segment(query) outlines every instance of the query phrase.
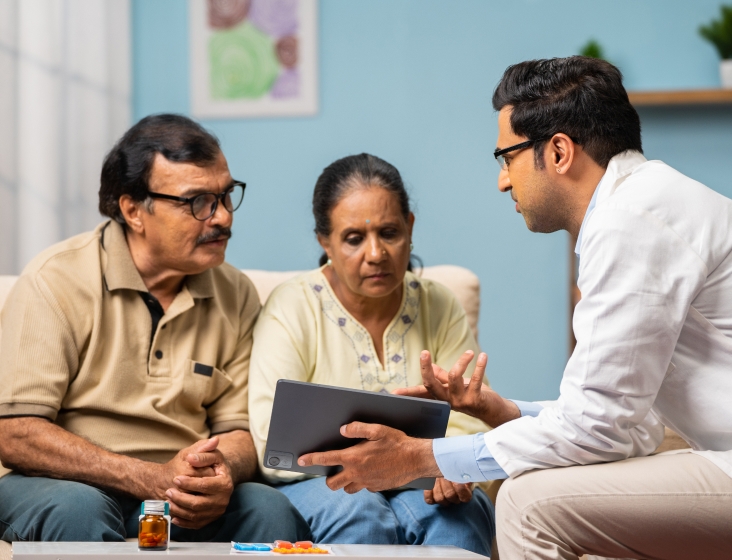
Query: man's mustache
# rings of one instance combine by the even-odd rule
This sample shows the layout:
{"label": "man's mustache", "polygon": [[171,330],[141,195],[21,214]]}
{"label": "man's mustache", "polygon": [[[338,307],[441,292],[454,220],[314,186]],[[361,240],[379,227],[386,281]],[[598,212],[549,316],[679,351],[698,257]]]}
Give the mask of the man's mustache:
{"label": "man's mustache", "polygon": [[199,237],[196,241],[196,245],[198,245],[217,240],[222,239],[229,239],[232,235],[231,229],[227,227],[215,226],[213,230]]}

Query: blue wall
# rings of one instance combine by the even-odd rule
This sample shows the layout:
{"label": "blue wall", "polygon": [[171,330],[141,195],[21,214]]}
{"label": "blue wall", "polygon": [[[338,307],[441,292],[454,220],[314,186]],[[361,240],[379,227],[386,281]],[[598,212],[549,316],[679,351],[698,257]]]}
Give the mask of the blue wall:
{"label": "blue wall", "polygon": [[[623,69],[628,89],[699,88],[719,86],[717,53],[697,35],[697,27],[717,14],[720,2],[713,0],[514,0],[508,3],[478,0],[321,0],[319,17],[320,113],[312,118],[215,120],[204,123],[221,138],[233,175],[250,184],[243,209],[239,211],[227,259],[238,267],[280,270],[314,268],[319,252],[313,236],[309,203],[315,179],[324,166],[344,155],[366,151],[387,159],[401,170],[416,203],[415,252],[428,264],[450,263],[469,267],[481,277],[483,295],[479,338],[490,358],[488,374],[495,388],[510,397],[526,399],[555,399],[567,352],[568,316],[568,238],[564,232],[548,235],[530,234],[508,197],[496,191],[497,166],[492,157],[496,134],[496,117],[490,106],[491,93],[506,66],[524,59],[573,55],[591,36],[605,46],[607,57]],[[190,112],[187,2],[183,0],[133,0],[134,114],[137,119],[153,112]],[[732,196],[732,108],[664,109],[641,110],[647,156],[665,161],[727,195]]]}

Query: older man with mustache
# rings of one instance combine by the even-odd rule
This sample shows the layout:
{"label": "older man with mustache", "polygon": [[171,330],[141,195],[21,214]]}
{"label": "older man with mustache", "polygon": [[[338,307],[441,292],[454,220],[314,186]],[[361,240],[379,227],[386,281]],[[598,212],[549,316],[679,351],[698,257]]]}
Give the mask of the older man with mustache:
{"label": "older man with mustache", "polygon": [[0,538],[7,540],[114,541],[136,536],[141,500],[168,500],[173,524],[172,539],[184,541],[264,541],[310,538],[309,527],[282,493],[251,481],[256,471],[256,454],[249,431],[247,397],[252,331],[261,304],[251,281],[223,260],[235,211],[242,202],[246,184],[233,180],[217,140],[195,122],[176,114],[146,117],[130,129],[108,155],[101,172],[100,211],[111,219],[92,231],[62,242],[34,258],[19,279],[3,311],[0,360]]}

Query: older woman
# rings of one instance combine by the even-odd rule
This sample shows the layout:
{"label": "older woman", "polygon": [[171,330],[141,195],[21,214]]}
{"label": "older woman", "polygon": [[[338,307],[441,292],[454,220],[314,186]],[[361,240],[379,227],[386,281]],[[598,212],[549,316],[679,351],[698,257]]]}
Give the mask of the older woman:
{"label": "older woman", "polygon": [[[448,370],[466,349],[479,350],[461,306],[449,289],[409,272],[414,219],[400,174],[393,166],[374,156],[364,154],[342,158],[326,168],[316,183],[313,199],[317,238],[325,252],[320,268],[282,284],[270,296],[255,328],[250,370],[249,399],[251,431],[262,464],[277,379],[287,379],[375,391],[387,391],[422,383],[419,359],[421,350],[430,349],[435,362]],[[495,514],[491,502],[479,488],[438,479],[432,491],[406,490],[379,493],[330,491],[322,478],[309,478],[301,474],[264,468],[264,475],[286,494],[310,524],[316,541],[334,543],[407,544],[453,544],[489,556]],[[460,435],[487,430],[481,422],[458,413],[451,413],[447,435]]]}

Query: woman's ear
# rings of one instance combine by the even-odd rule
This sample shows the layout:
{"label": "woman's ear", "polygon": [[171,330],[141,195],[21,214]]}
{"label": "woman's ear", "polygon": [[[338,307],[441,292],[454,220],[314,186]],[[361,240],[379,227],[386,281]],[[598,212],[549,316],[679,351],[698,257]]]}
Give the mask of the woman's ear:
{"label": "woman's ear", "polygon": [[411,212],[410,212],[407,220],[408,224],[408,232],[411,240],[413,228],[415,220],[415,215]]}
{"label": "woman's ear", "polygon": [[326,237],[321,234],[317,234],[317,240],[320,245],[323,249],[330,260],[332,257],[331,253],[330,238]]}
{"label": "woman's ear", "polygon": [[119,205],[120,211],[128,226],[131,230],[138,234],[142,234],[144,231],[144,225],[141,219],[140,213],[144,210],[141,209],[141,204],[133,200],[130,195],[125,194],[121,196],[118,203]]}

